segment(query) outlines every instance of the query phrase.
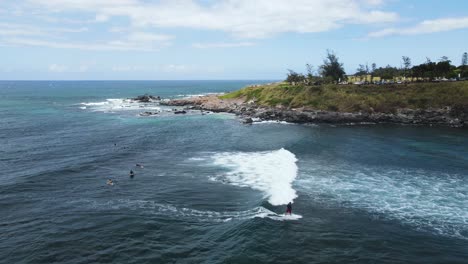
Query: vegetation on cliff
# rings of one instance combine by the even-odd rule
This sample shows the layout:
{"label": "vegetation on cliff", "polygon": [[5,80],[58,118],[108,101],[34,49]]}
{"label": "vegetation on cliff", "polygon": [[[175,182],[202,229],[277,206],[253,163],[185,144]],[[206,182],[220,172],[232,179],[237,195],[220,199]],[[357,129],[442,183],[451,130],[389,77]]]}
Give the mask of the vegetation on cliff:
{"label": "vegetation on cliff", "polygon": [[315,69],[312,64],[306,63],[306,74],[301,73],[288,69],[287,77],[285,81],[293,85],[301,84],[312,85],[320,85],[329,83],[333,84],[340,83],[357,82],[361,84],[377,83],[386,84],[396,82],[420,82],[425,81],[464,80],[468,79],[468,52],[463,53],[461,63],[458,67],[452,64],[452,61],[446,56],[441,57],[438,62],[434,62],[428,57],[424,63],[413,66],[410,56],[402,56],[401,67],[393,67],[389,65],[382,67],[377,67],[377,63],[372,63],[370,67],[368,63],[359,65],[354,75],[346,75],[343,64],[333,51],[328,50],[322,65]]}
{"label": "vegetation on cliff", "polygon": [[290,108],[298,108],[303,107],[316,110],[323,110],[343,112],[356,112],[360,111],[371,112],[394,112],[400,108],[421,109],[438,108],[451,107],[453,112],[457,114],[468,114],[468,81],[458,81],[460,82],[426,83],[416,83],[381,85],[338,85],[334,84],[316,85],[306,85],[304,84],[292,85],[285,82],[266,85],[261,85],[251,86],[225,95],[220,98],[224,99],[237,98],[244,98],[246,102],[253,101],[258,105],[269,106],[278,106]]}

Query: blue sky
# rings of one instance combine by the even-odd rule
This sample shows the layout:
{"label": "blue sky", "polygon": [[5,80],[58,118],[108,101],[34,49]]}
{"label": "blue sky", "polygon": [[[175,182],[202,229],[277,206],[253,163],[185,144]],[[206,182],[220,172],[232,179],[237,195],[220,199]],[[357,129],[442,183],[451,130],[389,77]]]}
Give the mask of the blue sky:
{"label": "blue sky", "polygon": [[392,65],[400,66],[401,56],[409,56],[415,64],[423,63],[427,56],[436,62],[441,56],[448,56],[456,65],[460,64],[462,53],[468,50],[468,1],[394,0],[196,0],[42,0],[0,1],[0,80],[105,80],[240,79],[283,79],[287,68],[303,72],[307,62],[317,67],[322,62],[327,49],[333,50],[340,58],[348,74],[354,73],[359,64],[376,62],[378,66]]}

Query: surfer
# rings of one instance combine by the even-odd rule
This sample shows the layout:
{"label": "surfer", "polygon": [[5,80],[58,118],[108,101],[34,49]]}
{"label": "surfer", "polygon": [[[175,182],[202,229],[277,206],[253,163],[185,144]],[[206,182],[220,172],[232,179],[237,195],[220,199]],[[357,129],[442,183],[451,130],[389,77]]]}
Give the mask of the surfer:
{"label": "surfer", "polygon": [[136,166],[136,167],[143,168],[145,167],[141,164],[137,163]]}
{"label": "surfer", "polygon": [[287,214],[291,215],[292,213],[292,204],[290,201],[287,206],[286,213]]}
{"label": "surfer", "polygon": [[130,175],[129,173],[131,179],[132,178],[134,177],[134,173],[133,170],[130,170]]}
{"label": "surfer", "polygon": [[107,185],[113,186],[114,184],[112,180],[113,179],[108,179],[107,181]]}

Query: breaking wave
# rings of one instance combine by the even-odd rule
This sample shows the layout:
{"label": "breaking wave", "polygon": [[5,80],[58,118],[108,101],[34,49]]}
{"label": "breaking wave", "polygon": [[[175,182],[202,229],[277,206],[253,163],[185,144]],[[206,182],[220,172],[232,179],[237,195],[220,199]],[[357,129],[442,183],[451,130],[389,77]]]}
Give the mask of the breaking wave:
{"label": "breaking wave", "polygon": [[105,101],[97,102],[84,102],[80,103],[80,109],[89,109],[93,111],[106,112],[122,111],[129,110],[161,110],[158,103],[154,102],[148,103],[143,103],[135,101],[131,99],[106,99]]}
{"label": "breaking wave", "polygon": [[296,164],[297,159],[294,154],[284,149],[265,152],[234,152],[218,153],[213,156],[212,160],[215,165],[224,167],[230,170],[214,179],[219,179],[230,184],[243,187],[249,187],[253,189],[258,190],[264,193],[270,204],[275,205],[282,205],[293,201],[297,196],[296,191],[293,189],[292,184],[297,175],[298,168]]}

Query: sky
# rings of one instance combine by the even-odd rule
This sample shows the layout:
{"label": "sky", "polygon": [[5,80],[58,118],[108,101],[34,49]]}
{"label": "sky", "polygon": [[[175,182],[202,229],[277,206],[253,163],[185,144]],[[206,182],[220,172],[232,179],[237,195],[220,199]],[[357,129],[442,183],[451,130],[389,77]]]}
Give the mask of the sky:
{"label": "sky", "polygon": [[375,63],[379,66],[391,65],[401,67],[401,56],[409,56],[414,64],[425,62],[427,57],[434,61],[445,55],[457,66],[461,63],[462,54],[468,50],[468,1],[460,0],[221,0],[9,0],[0,0],[0,80],[201,80],[222,79],[277,80],[284,79],[288,68],[305,73],[305,64],[309,63],[316,69],[322,63],[327,51],[331,50],[341,59],[348,74],[353,74],[360,64]]}

